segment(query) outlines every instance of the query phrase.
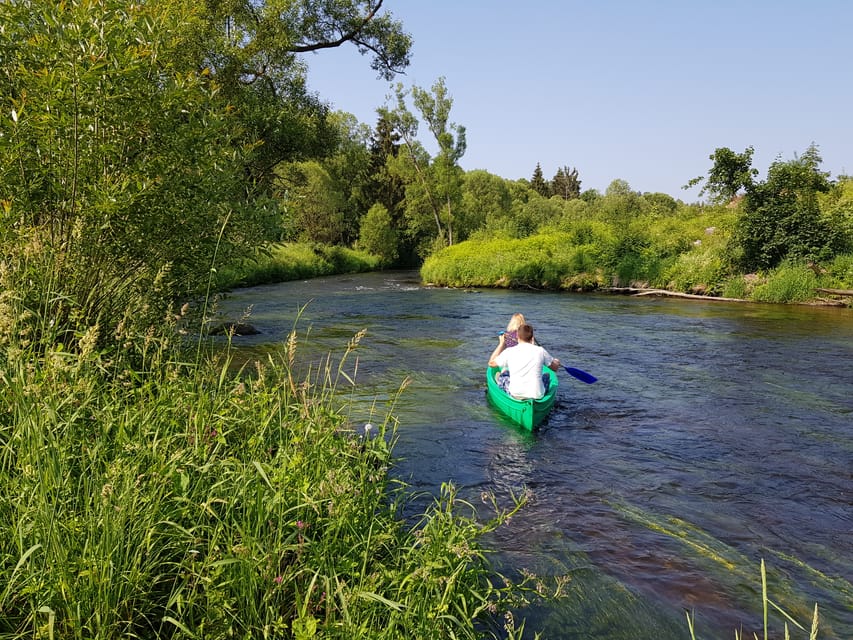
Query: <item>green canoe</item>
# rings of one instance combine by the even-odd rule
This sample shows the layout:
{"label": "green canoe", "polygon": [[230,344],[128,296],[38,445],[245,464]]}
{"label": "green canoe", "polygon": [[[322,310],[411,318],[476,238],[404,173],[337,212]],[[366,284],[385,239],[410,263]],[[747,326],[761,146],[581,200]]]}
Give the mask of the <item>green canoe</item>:
{"label": "green canoe", "polygon": [[519,400],[514,398],[500,388],[497,383],[496,376],[501,370],[496,367],[489,367],[486,372],[487,390],[487,395],[492,404],[502,413],[515,423],[524,428],[531,431],[541,423],[553,408],[558,386],[558,379],[556,373],[547,367],[543,367],[543,373],[549,373],[550,383],[545,395],[539,400]]}

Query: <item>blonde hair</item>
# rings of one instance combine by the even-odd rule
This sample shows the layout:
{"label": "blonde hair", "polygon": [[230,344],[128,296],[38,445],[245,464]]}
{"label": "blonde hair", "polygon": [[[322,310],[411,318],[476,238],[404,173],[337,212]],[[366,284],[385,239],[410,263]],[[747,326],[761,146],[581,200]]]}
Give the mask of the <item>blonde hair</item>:
{"label": "blonde hair", "polygon": [[526,323],[524,316],[520,313],[515,313],[511,318],[507,326],[507,331],[511,331],[516,330],[522,325]]}

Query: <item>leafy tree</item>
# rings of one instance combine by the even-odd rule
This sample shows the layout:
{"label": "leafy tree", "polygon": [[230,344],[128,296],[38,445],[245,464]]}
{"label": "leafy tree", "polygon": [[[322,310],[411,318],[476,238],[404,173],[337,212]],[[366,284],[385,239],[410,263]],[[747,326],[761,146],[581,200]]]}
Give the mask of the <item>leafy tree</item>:
{"label": "leafy tree", "polygon": [[[278,163],[334,153],[355,157],[346,132],[305,84],[306,67],[297,56],[349,43],[373,57],[372,67],[388,79],[407,65],[411,40],[379,0],[332,0],[320,3],[293,3],[276,0],[152,0],[136,4],[120,0],[18,0],[0,3],[0,191],[3,251],[15,280],[2,283],[8,289],[23,281],[34,308],[49,297],[58,326],[68,319],[100,326],[103,337],[126,316],[141,325],[162,319],[164,310],[175,298],[198,292],[207,282],[214,257],[224,262],[269,238],[277,218],[276,205],[267,198]],[[326,236],[353,239],[358,229],[354,219],[332,220]],[[332,186],[357,183],[344,162],[326,168]],[[323,214],[339,215],[358,194],[349,189],[342,204],[322,208]],[[314,226],[307,231],[312,238],[323,234]],[[321,183],[321,172],[313,171],[312,180]]]}
{"label": "leafy tree", "polygon": [[3,101],[0,129],[0,198],[5,204],[3,252],[27,286],[22,291],[32,305],[51,310],[53,326],[65,326],[72,318],[85,325],[100,325],[102,337],[120,322],[143,324],[162,320],[165,308],[174,298],[198,291],[206,283],[214,255],[223,258],[259,241],[267,231],[267,219],[261,207],[242,207],[243,185],[239,171],[240,149],[234,147],[234,114],[219,96],[217,84],[206,71],[186,72],[174,66],[175,48],[184,22],[161,1],[128,6],[124,0],[102,0],[94,12],[90,2],[21,1],[0,3],[0,95]]}
{"label": "leafy tree", "polygon": [[487,228],[494,229],[504,227],[512,212],[512,198],[506,180],[500,177],[483,170],[474,170],[466,173],[464,177],[463,196],[463,208],[467,222],[467,226],[471,229]]}
{"label": "leafy tree", "polygon": [[390,214],[385,206],[380,203],[375,203],[362,219],[358,247],[368,252],[380,256],[384,265],[393,264],[398,258],[398,240],[397,233],[393,227]]}
{"label": "leafy tree", "polygon": [[690,188],[700,183],[704,180],[705,184],[699,195],[707,193],[711,196],[712,202],[721,203],[729,202],[742,190],[748,191],[753,185],[754,176],[758,175],[758,170],[751,167],[753,151],[753,146],[748,146],[743,153],[738,154],[725,147],[716,149],[708,158],[714,162],[707,179],[702,176],[692,179],[684,188]]}
{"label": "leafy tree", "polygon": [[394,130],[393,126],[385,115],[380,115],[370,140],[370,148],[369,171],[370,177],[365,196],[366,200],[371,203],[379,203],[385,206],[392,218],[395,228],[399,227],[399,212],[405,197],[405,186],[399,176],[393,175],[389,172],[388,165],[389,158],[396,158],[399,154],[401,135]]}
{"label": "leafy tree", "polygon": [[530,188],[545,198],[551,197],[551,192],[550,187],[544,177],[540,164],[537,163],[530,182]]}
{"label": "leafy tree", "polygon": [[514,218],[515,225],[518,231],[518,237],[526,237],[533,234],[540,228],[551,224],[559,220],[562,215],[562,210],[559,200],[533,195]]}
{"label": "leafy tree", "polygon": [[[448,95],[444,77],[440,77],[429,91],[413,85],[412,92],[413,102],[436,140],[439,150],[432,163],[433,182],[435,199],[441,203],[441,216],[444,220],[448,244],[453,245],[457,210],[460,206],[462,194],[462,171],[458,164],[467,147],[465,127],[448,121],[454,100]],[[461,234],[464,240],[464,229]]]}
{"label": "leafy tree", "polygon": [[636,194],[631,188],[627,181],[620,179],[615,179],[608,185],[604,195],[614,197],[624,197]]}
{"label": "leafy tree", "polygon": [[398,243],[396,260],[405,265],[412,265],[417,263],[416,243],[410,234],[406,233],[405,209],[406,185],[402,174],[398,169],[401,144],[401,136],[381,110],[369,143],[369,175],[365,190],[364,198],[366,203],[383,205],[387,211],[390,219],[390,224]]}
{"label": "leafy tree", "polygon": [[287,221],[285,228],[291,229],[296,240],[327,244],[340,244],[345,234],[344,214],[343,210],[347,195],[338,189],[338,185],[323,165],[317,161],[281,164],[277,169],[278,179],[276,183],[287,211]]}
{"label": "leafy tree", "polygon": [[819,196],[819,204],[822,217],[829,227],[840,231],[841,251],[853,251],[853,177],[841,176],[828,192]]}
{"label": "leafy tree", "polygon": [[[466,150],[465,128],[448,121],[452,100],[447,94],[444,78],[440,78],[429,92],[416,86],[411,91],[413,101],[436,139],[440,150],[432,159],[417,139],[418,119],[407,109],[406,100],[409,93],[400,83],[395,86],[396,107],[379,109],[380,116],[388,121],[403,142],[401,152],[390,163],[392,173],[403,179],[406,184],[406,233],[420,248],[420,254],[429,254],[434,248],[454,243],[456,215],[461,202],[463,173],[457,162]],[[429,216],[435,227],[435,234],[430,239],[426,237]]]}
{"label": "leafy tree", "polygon": [[565,200],[575,199],[580,197],[580,188],[581,182],[578,178],[578,170],[567,166],[559,168],[551,182],[550,191],[553,195],[559,196]]}
{"label": "leafy tree", "polygon": [[642,197],[650,215],[663,217],[676,214],[679,208],[679,202],[669,195],[664,193],[656,192],[652,193],[644,193]]}
{"label": "leafy tree", "polygon": [[197,3],[193,0],[154,0],[187,17],[180,49],[182,63],[187,70],[209,69],[218,82],[223,98],[236,107],[240,144],[251,150],[246,159],[246,171],[251,183],[263,187],[272,180],[274,167],[280,162],[302,160],[323,155],[334,150],[336,129],[327,122],[328,108],[306,87],[306,66],[297,59],[299,55],[352,44],[363,54],[372,56],[371,67],[388,80],[408,66],[411,39],[391,13],[383,11],[383,0],[332,0],[324,2],[283,2],[279,0],[225,0]]}
{"label": "leafy tree", "polygon": [[615,179],[608,186],[603,197],[596,201],[596,208],[606,220],[622,225],[630,223],[643,214],[643,201],[641,195],[632,190],[630,186],[625,180]]}
{"label": "leafy tree", "polygon": [[596,202],[601,199],[602,195],[598,190],[594,189],[589,189],[582,191],[579,198],[586,202],[591,204]]}
{"label": "leafy tree", "polygon": [[343,199],[341,206],[342,219],[341,244],[350,245],[358,239],[360,220],[374,202],[370,196],[372,178],[371,173],[371,155],[369,147],[372,130],[366,125],[362,124],[351,114],[343,112],[334,112],[330,119],[339,132],[337,148],[332,155],[324,159],[321,164],[328,173],[335,191],[340,193]]}
{"label": "leafy tree", "polygon": [[815,145],[811,145],[802,156],[786,162],[777,159],[771,164],[766,181],[751,185],[746,194],[742,214],[735,229],[734,240],[740,267],[748,271],[773,268],[787,258],[817,261],[829,258],[844,246],[843,230],[831,226],[821,214],[818,195],[829,191],[831,187],[827,174],[818,169],[822,159]]}

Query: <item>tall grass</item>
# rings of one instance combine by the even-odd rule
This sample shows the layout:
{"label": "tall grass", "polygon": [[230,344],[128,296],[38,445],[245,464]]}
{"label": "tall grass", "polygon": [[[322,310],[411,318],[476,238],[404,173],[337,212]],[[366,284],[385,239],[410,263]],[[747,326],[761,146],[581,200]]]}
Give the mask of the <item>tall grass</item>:
{"label": "tall grass", "polygon": [[431,507],[412,523],[399,517],[408,492],[388,477],[396,431],[392,405],[368,417],[372,424],[355,423],[342,397],[355,381],[354,353],[364,334],[355,335],[338,363],[329,358],[296,377],[297,333],[264,361],[235,372],[228,354],[194,363],[152,333],[138,338],[141,355],[130,368],[119,355],[97,352],[97,328],[79,334],[73,348],[56,346],[36,351],[19,339],[6,344],[0,364],[0,516],[0,636],[7,638],[191,638],[271,637],[481,638],[498,614],[525,601],[530,589],[496,580],[478,540],[522,506],[520,500],[502,510],[489,501],[490,514],[484,522],[475,506],[460,502],[453,487],[446,485]]}
{"label": "tall grass", "polygon": [[804,302],[816,297],[816,290],[819,285],[818,275],[805,264],[789,262],[783,264],[769,273],[764,282],[755,287],[752,296],[755,301],[776,303],[797,302]]}
{"label": "tall grass", "polygon": [[241,263],[220,269],[216,279],[217,288],[221,290],[237,287],[282,282],[333,274],[366,272],[378,269],[381,265],[381,257],[365,252],[342,247],[293,243],[272,245],[259,252],[256,256]]}

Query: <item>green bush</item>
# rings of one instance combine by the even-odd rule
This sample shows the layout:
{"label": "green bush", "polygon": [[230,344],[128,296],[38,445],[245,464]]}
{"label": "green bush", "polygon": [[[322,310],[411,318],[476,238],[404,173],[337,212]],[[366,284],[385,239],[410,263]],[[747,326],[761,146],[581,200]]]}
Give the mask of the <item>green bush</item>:
{"label": "green bush", "polygon": [[421,276],[425,281],[455,286],[474,286],[525,287],[559,289],[563,280],[571,274],[571,263],[577,263],[576,252],[567,235],[557,234],[540,235],[518,240],[508,240],[466,241],[441,250],[426,260],[421,270]]}
{"label": "green bush", "polygon": [[804,264],[785,262],[768,274],[765,282],[755,287],[752,296],[755,301],[777,303],[802,302],[812,299],[816,296],[816,289],[819,285],[817,276],[814,271]]}
{"label": "green bush", "polygon": [[748,299],[751,294],[752,289],[747,280],[743,275],[738,274],[730,277],[724,280],[721,287],[721,294],[723,297],[734,298],[744,300]]}
{"label": "green bush", "polygon": [[381,257],[383,266],[393,264],[399,256],[398,247],[398,236],[392,225],[392,219],[387,208],[378,202],[370,208],[361,221],[358,246],[365,251]]}
{"label": "green bush", "polygon": [[829,288],[835,288],[853,290],[853,252],[836,256],[833,260],[826,264],[825,268],[826,272],[825,276],[827,281],[825,286]]}
{"label": "green bush", "polygon": [[199,69],[182,73],[174,63],[174,48],[182,45],[186,17],[151,3],[136,3],[130,11],[125,0],[103,0],[96,11],[86,2],[0,2],[0,94],[5,102],[0,147],[0,179],[4,228],[2,259],[26,268],[28,284],[15,290],[29,298],[28,309],[53,308],[52,326],[62,325],[72,333],[77,323],[101,326],[100,340],[105,343],[120,324],[134,323],[141,327],[160,321],[174,299],[204,291],[215,256],[232,258],[264,237],[267,214],[260,208],[240,206],[246,195],[238,152],[232,144],[237,131],[233,106],[222,99],[210,77]]}
{"label": "green bush", "polygon": [[709,295],[721,293],[725,274],[725,266],[722,256],[715,250],[711,248],[697,248],[692,251],[680,254],[666,272],[664,278],[666,282],[666,288],[677,291]]}

